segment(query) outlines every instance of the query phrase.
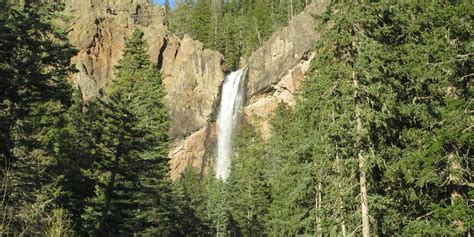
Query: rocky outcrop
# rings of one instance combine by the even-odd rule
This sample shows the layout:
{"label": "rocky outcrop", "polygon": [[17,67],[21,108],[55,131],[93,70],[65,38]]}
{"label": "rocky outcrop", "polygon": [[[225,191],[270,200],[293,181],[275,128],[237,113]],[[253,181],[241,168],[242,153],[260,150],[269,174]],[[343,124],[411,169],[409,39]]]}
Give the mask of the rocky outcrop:
{"label": "rocky outcrop", "polygon": [[[171,151],[169,155],[171,159],[171,176],[174,180],[186,167],[191,166],[200,171],[204,172],[207,166],[207,158],[215,148],[216,135],[215,114],[218,106],[220,89],[224,78],[224,73],[222,68],[223,58],[221,54],[217,52],[203,48],[203,44],[197,41],[192,40],[189,36],[185,36],[178,44],[173,43],[168,45],[162,53],[163,58],[162,71],[164,78],[164,84],[166,92],[165,101],[170,111],[171,125],[171,135],[174,140]],[[170,42],[178,42],[173,37]]]}
{"label": "rocky outcrop", "polygon": [[302,61],[308,61],[316,41],[319,37],[319,33],[316,31],[316,27],[314,15],[323,12],[326,5],[326,1],[322,1],[311,4],[301,13],[292,19],[287,26],[276,32],[272,36],[264,45],[253,53],[248,61],[249,69],[248,73],[247,92],[248,97],[251,98],[261,94],[266,94],[275,85],[293,68]]}
{"label": "rocky outcrop", "polygon": [[244,108],[243,112],[247,120],[251,124],[257,127],[265,140],[269,139],[271,135],[270,119],[272,118],[273,114],[279,103],[284,103],[290,106],[293,106],[295,102],[295,94],[300,88],[302,82],[309,68],[311,60],[314,58],[314,53],[309,53],[309,57],[305,60],[301,60],[297,65],[287,71],[287,73],[275,84],[271,84],[265,87],[266,93],[252,96],[248,99],[248,103]]}
{"label": "rocky outcrop", "polygon": [[[66,13],[74,17],[69,24],[69,36],[72,43],[80,51],[73,59],[78,72],[72,76],[86,100],[96,96],[114,79],[114,67],[120,58],[125,41],[135,27],[141,29],[149,46],[149,53],[153,60],[161,70],[166,94],[164,101],[170,112],[171,123],[172,147],[170,153],[171,176],[175,179],[187,166],[192,166],[204,173],[215,151],[216,135],[216,121],[220,90],[224,79],[223,58],[220,53],[203,48],[203,44],[186,36],[180,39],[171,34],[167,29],[165,12],[161,7],[152,5],[148,0],[89,0],[85,1],[66,0]],[[312,48],[319,35],[316,31],[313,15],[323,11],[325,3],[314,3],[302,13],[292,19],[288,26],[274,33],[266,43],[252,55],[244,66],[248,67],[247,82],[247,103],[243,111],[247,120],[260,129],[266,139],[271,135],[269,121],[278,103],[282,102],[293,105],[295,92],[299,89],[313,55]]]}
{"label": "rocky outcrop", "polygon": [[203,44],[190,38],[187,34],[180,42],[179,47],[168,47],[164,52],[164,61],[162,71],[164,77],[164,83],[167,94],[164,101],[169,105],[171,118],[172,122],[171,133],[173,137],[184,137],[201,129],[211,122],[215,109],[218,105],[218,98],[221,86],[224,79],[224,73],[222,68],[223,62],[223,56],[217,52],[203,48]]}
{"label": "rocky outcrop", "polygon": [[114,68],[121,56],[125,41],[131,34],[134,28],[140,28],[144,33],[144,37],[148,44],[149,53],[152,59],[162,71],[164,85],[166,93],[165,102],[170,112],[171,124],[172,147],[169,155],[171,159],[172,177],[175,178],[189,165],[204,171],[204,157],[213,150],[216,135],[214,119],[221,85],[224,78],[224,73],[222,68],[223,58],[221,54],[212,50],[204,49],[202,43],[193,40],[187,35],[182,40],[172,35],[167,29],[165,12],[161,7],[153,5],[147,0],[89,0],[85,1],[65,0],[66,12],[72,19],[68,26],[70,41],[80,52],[71,60],[76,66],[77,71],[72,77],[81,91],[84,99],[88,100],[99,95],[101,89],[105,89],[114,78]]}
{"label": "rocky outcrop", "polygon": [[78,73],[73,74],[73,78],[77,83],[85,99],[87,100],[93,97],[97,96],[100,88],[105,88],[114,77],[114,68],[120,57],[124,46],[125,40],[131,33],[135,27],[140,28],[144,33],[149,46],[149,52],[155,62],[158,60],[158,55],[168,33],[165,23],[165,13],[162,8],[151,4],[146,0],[83,0],[79,1],[75,0],[64,0],[66,8],[64,12],[73,18],[68,24],[69,31],[68,35],[71,42],[79,51],[78,55],[71,60],[76,66]]}
{"label": "rocky outcrop", "polygon": [[215,149],[217,134],[216,123],[212,123],[205,126],[196,132],[183,139],[176,140],[170,153],[170,157],[172,157],[170,164],[171,166],[171,178],[176,179],[187,167],[191,166],[202,174],[205,173],[208,168],[208,159]]}
{"label": "rocky outcrop", "polygon": [[314,16],[323,12],[327,5],[327,1],[322,0],[314,2],[305,9],[305,11],[294,17],[289,23],[289,25],[274,33],[272,36],[263,46],[253,53],[248,61],[249,70],[247,84],[247,104],[243,111],[245,116],[249,122],[259,129],[265,139],[270,138],[270,126],[269,121],[273,114],[279,103],[285,103],[291,106],[294,105],[295,96],[314,56],[313,47],[320,35],[316,28],[316,20]]}

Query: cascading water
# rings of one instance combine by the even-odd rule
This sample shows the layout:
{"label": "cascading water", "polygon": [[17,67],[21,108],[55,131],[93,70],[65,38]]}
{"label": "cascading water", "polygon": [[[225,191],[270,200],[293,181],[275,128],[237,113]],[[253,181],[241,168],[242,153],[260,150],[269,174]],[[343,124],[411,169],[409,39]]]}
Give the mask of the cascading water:
{"label": "cascading water", "polygon": [[226,76],[222,89],[220,105],[218,116],[218,153],[216,169],[216,177],[225,181],[229,177],[230,170],[232,147],[232,138],[239,116],[240,110],[243,104],[244,96],[244,79],[246,71],[245,68],[237,71],[233,72]]}

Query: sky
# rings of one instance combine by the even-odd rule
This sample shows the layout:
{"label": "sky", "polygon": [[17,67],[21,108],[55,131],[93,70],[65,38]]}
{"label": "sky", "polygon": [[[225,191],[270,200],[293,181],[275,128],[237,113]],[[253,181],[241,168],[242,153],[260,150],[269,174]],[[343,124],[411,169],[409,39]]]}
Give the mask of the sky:
{"label": "sky", "polygon": [[[153,0],[155,4],[158,4],[163,5],[165,1],[166,0]],[[174,7],[174,0],[169,0],[171,7]]]}

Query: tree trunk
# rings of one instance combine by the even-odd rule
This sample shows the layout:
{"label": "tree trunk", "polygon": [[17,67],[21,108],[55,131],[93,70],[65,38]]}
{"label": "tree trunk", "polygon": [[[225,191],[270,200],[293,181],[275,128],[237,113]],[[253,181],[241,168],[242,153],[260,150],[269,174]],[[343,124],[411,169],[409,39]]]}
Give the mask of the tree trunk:
{"label": "tree trunk", "polygon": [[[451,188],[451,192],[450,197],[451,205],[455,205],[455,202],[462,198],[462,196],[459,190],[459,189],[462,184],[462,179],[460,176],[461,170],[462,168],[457,155],[453,152],[451,152],[448,156],[449,173],[449,177],[448,177]],[[454,220],[453,221],[453,225],[457,227],[458,228],[463,229],[465,228],[464,223],[464,222],[458,219]]]}
{"label": "tree trunk", "polygon": [[[339,207],[339,213],[343,215],[340,216],[341,220],[341,228],[342,236],[345,237],[346,235],[346,229],[343,212],[343,193],[342,189],[341,180],[338,180],[337,186],[338,186],[339,191],[340,191],[338,200],[339,204],[338,209]],[[342,179],[343,176],[342,175],[339,158],[337,150],[337,145],[336,147],[336,160],[337,172],[338,176]]]}
{"label": "tree trunk", "polygon": [[254,19],[255,24],[255,28],[257,35],[258,40],[259,42],[259,46],[262,47],[263,45],[263,40],[261,36],[260,32],[258,28],[258,24],[257,19]]}
{"label": "tree trunk", "polygon": [[[9,223],[11,222],[11,215],[8,215],[8,210],[9,206],[8,202],[9,196],[11,177],[9,177],[13,175],[11,175],[12,169],[6,164],[2,174],[1,195],[2,196],[0,204],[0,209],[2,213],[1,221],[0,226],[0,236],[7,236],[7,232],[9,228]],[[7,216],[10,217],[10,218],[7,218]]]}
{"label": "tree trunk", "polygon": [[214,48],[218,48],[218,29],[219,19],[222,7],[222,2],[218,0],[212,0],[211,11],[212,9],[213,28],[214,28],[213,31],[214,32],[213,39]]}
{"label": "tree trunk", "polygon": [[322,236],[321,224],[321,220],[319,211],[321,210],[321,202],[322,196],[321,194],[322,184],[323,183],[319,182],[316,188],[315,204],[316,212],[316,232],[315,236],[320,237]]}
{"label": "tree trunk", "polygon": [[[454,205],[457,200],[462,198],[460,191],[460,186],[462,186],[462,167],[461,163],[459,159],[459,154],[457,154],[456,148],[457,147],[453,146],[451,151],[449,151],[448,158],[449,174],[448,178],[451,189],[450,197],[451,205]],[[450,98],[459,99],[456,95],[456,87],[452,86],[448,86],[447,93],[446,97]],[[454,220],[453,225],[459,228],[464,228],[464,223],[460,220]],[[450,36],[445,36],[448,37]]]}
{"label": "tree trunk", "polygon": [[104,234],[106,230],[106,223],[105,223],[109,212],[112,199],[112,195],[114,191],[115,186],[115,182],[119,164],[121,154],[122,153],[118,152],[115,154],[115,158],[112,170],[109,172],[111,172],[111,176],[107,184],[105,192],[105,202],[101,218],[99,225],[99,233]]}
{"label": "tree trunk", "polygon": [[365,163],[366,161],[364,156],[363,156],[361,152],[359,152],[358,157],[359,155],[359,159],[360,181],[361,203],[362,223],[363,237],[369,237],[370,235],[370,224],[368,210],[368,202],[367,191],[366,182]]}
{"label": "tree trunk", "polygon": [[294,13],[293,10],[293,0],[290,0],[290,18],[287,20],[289,20],[293,17]]}
{"label": "tree trunk", "polygon": [[369,214],[368,201],[366,175],[366,158],[363,153],[362,142],[362,124],[359,105],[358,102],[358,96],[359,82],[356,76],[355,72],[352,73],[353,84],[355,91],[354,96],[356,109],[355,107],[355,111],[356,129],[358,136],[356,144],[358,151],[359,173],[359,181],[361,200],[362,229],[362,233],[363,237],[370,237],[370,225]]}
{"label": "tree trunk", "polygon": [[450,196],[451,201],[451,205],[453,205],[455,200],[461,197],[461,193],[460,195],[457,188],[461,183],[461,179],[459,176],[459,172],[461,168],[461,164],[457,158],[455,153],[450,153],[448,156],[449,168],[450,170],[449,175],[449,179],[450,183],[453,187],[451,193],[451,198]]}
{"label": "tree trunk", "polygon": [[[343,210],[343,201],[342,181],[343,178],[342,171],[338,149],[338,145],[336,143],[335,153],[336,151],[336,161],[335,159],[336,167],[336,173],[339,179],[337,180],[337,184],[339,192],[338,203],[339,201],[338,209],[339,207],[339,212],[341,220],[341,228],[342,236],[345,237],[346,235],[346,227],[344,219]],[[332,114],[332,122],[335,123],[335,112],[333,109]]]}

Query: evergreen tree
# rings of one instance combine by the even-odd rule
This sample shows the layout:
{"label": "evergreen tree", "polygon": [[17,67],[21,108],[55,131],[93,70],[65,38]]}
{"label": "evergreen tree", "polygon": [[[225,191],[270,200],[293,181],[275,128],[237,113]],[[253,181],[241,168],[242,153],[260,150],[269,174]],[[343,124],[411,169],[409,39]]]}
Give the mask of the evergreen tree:
{"label": "evergreen tree", "polygon": [[[223,17],[223,31],[221,32],[222,36],[222,40],[224,44],[222,51],[225,56],[225,60],[228,68],[231,69],[238,68],[239,61],[242,54],[242,46],[239,41],[235,40],[239,38],[239,33],[240,29],[239,28],[240,18],[237,17],[230,13],[225,13]],[[226,4],[225,7],[230,7],[230,4]]]}
{"label": "evergreen tree", "polygon": [[[469,157],[470,136],[466,113],[471,90],[467,78],[471,77],[469,47],[470,35],[468,5],[446,3],[442,9],[433,3],[391,4],[387,2],[378,3],[345,5],[341,3],[333,3],[328,9],[325,19],[329,20],[330,27],[324,30],[310,74],[304,85],[289,126],[274,126],[274,132],[281,128],[284,133],[271,139],[283,144],[282,135],[288,135],[286,143],[295,145],[287,150],[296,152],[293,164],[286,166],[278,146],[272,146],[276,151],[270,151],[282,164],[277,172],[287,172],[272,181],[273,199],[269,223],[277,219],[273,210],[284,210],[284,206],[293,205],[302,201],[291,200],[285,203],[285,197],[291,197],[289,188],[304,184],[303,178],[291,183],[287,183],[294,175],[293,166],[300,172],[304,169],[305,160],[313,163],[314,170],[301,177],[314,177],[312,183],[314,194],[314,232],[321,234],[347,235],[359,231],[359,226],[364,227],[361,234],[367,235],[371,232],[381,235],[442,233],[446,235],[469,233],[472,211],[469,207],[469,177],[464,175],[469,166],[464,157]],[[297,196],[309,201],[311,196],[303,197],[308,188],[294,191]],[[292,232],[305,233],[297,229],[300,219],[289,224]],[[283,219],[297,216],[297,212],[283,215]],[[448,131],[453,131],[459,135],[453,138]],[[277,113],[276,122],[282,116]],[[368,219],[369,215],[377,218]]]}
{"label": "evergreen tree", "polygon": [[212,235],[221,237],[233,235],[233,222],[229,214],[228,197],[228,190],[225,182],[217,178],[211,173],[210,174],[206,181],[207,201],[207,214],[210,221],[211,231]]}
{"label": "evergreen tree", "polygon": [[52,126],[48,128],[47,134],[50,138],[42,145],[51,151],[51,156],[54,157],[54,161],[48,169],[48,174],[59,178],[58,184],[61,188],[61,194],[54,203],[66,210],[57,212],[57,215],[67,217],[68,212],[71,216],[70,221],[77,234],[83,233],[81,216],[83,213],[85,205],[84,201],[94,195],[94,180],[87,176],[83,171],[91,168],[95,157],[96,159],[93,141],[91,137],[92,130],[88,123],[96,116],[89,110],[80,97],[79,91],[76,91],[73,97],[73,103],[67,112],[50,120]]}
{"label": "evergreen tree", "polygon": [[275,116],[272,122],[272,136],[268,153],[269,180],[270,180],[272,199],[268,214],[267,229],[270,235],[296,235],[309,234],[314,232],[315,219],[314,214],[316,205],[315,202],[316,198],[313,169],[311,140],[313,137],[309,134],[301,120],[297,118],[292,110],[280,104],[276,111]]}
{"label": "evergreen tree", "polygon": [[269,37],[272,31],[273,25],[271,17],[270,10],[268,7],[268,2],[265,0],[256,0],[255,5],[253,9],[253,14],[249,16],[254,21],[248,24],[250,32],[249,32],[247,44],[249,45],[247,55],[249,55],[254,49],[262,46],[264,41]]}
{"label": "evergreen tree", "polygon": [[175,34],[180,37],[187,34],[194,38],[195,37],[193,29],[193,5],[191,1],[186,1],[182,3],[175,3],[176,5],[174,11],[170,13],[169,18],[169,29]]}
{"label": "evergreen tree", "polygon": [[97,175],[96,196],[90,200],[91,203],[83,217],[88,226],[89,232],[106,236],[117,235],[129,235],[135,233],[147,235],[163,234],[168,235],[173,232],[173,203],[167,165],[168,132],[167,112],[161,100],[163,95],[160,76],[152,64],[145,50],[146,45],[141,31],[135,30],[126,44],[123,56],[117,67],[117,78],[104,101],[99,99],[99,106],[96,111],[99,115],[96,138],[97,148],[102,156],[96,161],[97,167],[93,170],[93,174]]}
{"label": "evergreen tree", "polygon": [[0,144],[2,196],[0,209],[2,213],[0,228],[1,235],[16,235],[21,233],[25,235],[39,235],[44,233],[49,218],[55,208],[55,202],[61,194],[61,187],[57,184],[62,178],[50,172],[56,164],[53,147],[48,145],[53,144],[58,145],[54,142],[56,126],[63,127],[61,120],[70,103],[71,95],[71,87],[66,78],[70,68],[70,59],[75,52],[67,40],[65,34],[54,23],[57,19],[57,12],[62,9],[62,4],[33,2],[28,4],[14,5],[0,1],[0,55],[2,59],[0,63],[0,122]]}
{"label": "evergreen tree", "polygon": [[[468,82],[472,74],[472,56],[468,56],[472,49],[472,29],[469,25],[472,7],[463,3],[445,3],[441,6],[433,3],[409,3],[398,4],[391,14],[384,12],[386,19],[392,26],[391,30],[381,29],[374,39],[385,43],[392,52],[392,56],[402,61],[391,61],[388,65],[391,70],[389,75],[397,79],[399,84],[395,85],[398,93],[395,122],[400,125],[394,129],[400,137],[395,150],[391,148],[390,153],[394,158],[386,175],[389,186],[394,185],[387,196],[392,200],[398,200],[400,205],[392,205],[398,216],[403,216],[403,221],[396,220],[397,216],[385,220],[392,225],[381,225],[381,231],[396,231],[402,229],[403,233],[427,235],[433,234],[452,235],[460,235],[468,233],[472,220],[472,208],[469,208],[469,183],[473,181],[466,174],[467,170],[472,169],[466,159],[470,154],[468,147],[472,145],[472,135],[469,131],[466,112],[471,105],[468,98],[472,96],[472,89]],[[389,40],[391,36],[397,35],[397,40]],[[407,17],[413,14],[417,17]]]}
{"label": "evergreen tree", "polygon": [[238,233],[244,236],[251,236],[257,233],[261,234],[265,234],[265,219],[268,209],[270,198],[270,190],[265,172],[265,154],[263,141],[261,140],[260,135],[255,133],[250,125],[242,127],[235,141],[233,146],[235,150],[229,179],[228,180],[228,192],[229,212],[235,222],[233,228],[238,229]]}
{"label": "evergreen tree", "polygon": [[205,47],[221,52],[225,57],[228,69],[234,69],[238,67],[242,56],[244,58],[249,57],[252,52],[263,44],[277,28],[287,24],[291,17],[301,12],[308,3],[299,1],[285,1],[263,0],[250,1],[248,0],[234,1],[206,0],[200,0],[196,1],[185,1],[177,3],[177,8],[170,14],[170,29],[176,34],[180,36],[188,34],[193,38],[202,42]]}
{"label": "evergreen tree", "polygon": [[170,3],[169,0],[165,0],[164,4],[165,10],[167,14],[171,11]]}
{"label": "evergreen tree", "polygon": [[212,236],[212,233],[210,229],[210,222],[207,210],[207,202],[206,183],[201,178],[199,174],[192,168],[187,168],[181,175],[174,185],[175,189],[175,196],[179,201],[178,206],[180,207],[179,222],[179,235],[184,236],[192,234],[199,236]]}
{"label": "evergreen tree", "polygon": [[197,0],[193,14],[193,19],[192,23],[193,25],[193,30],[195,34],[196,39],[202,42],[206,48],[211,48],[214,44],[214,30],[212,26],[213,25],[211,7],[211,0]]}

